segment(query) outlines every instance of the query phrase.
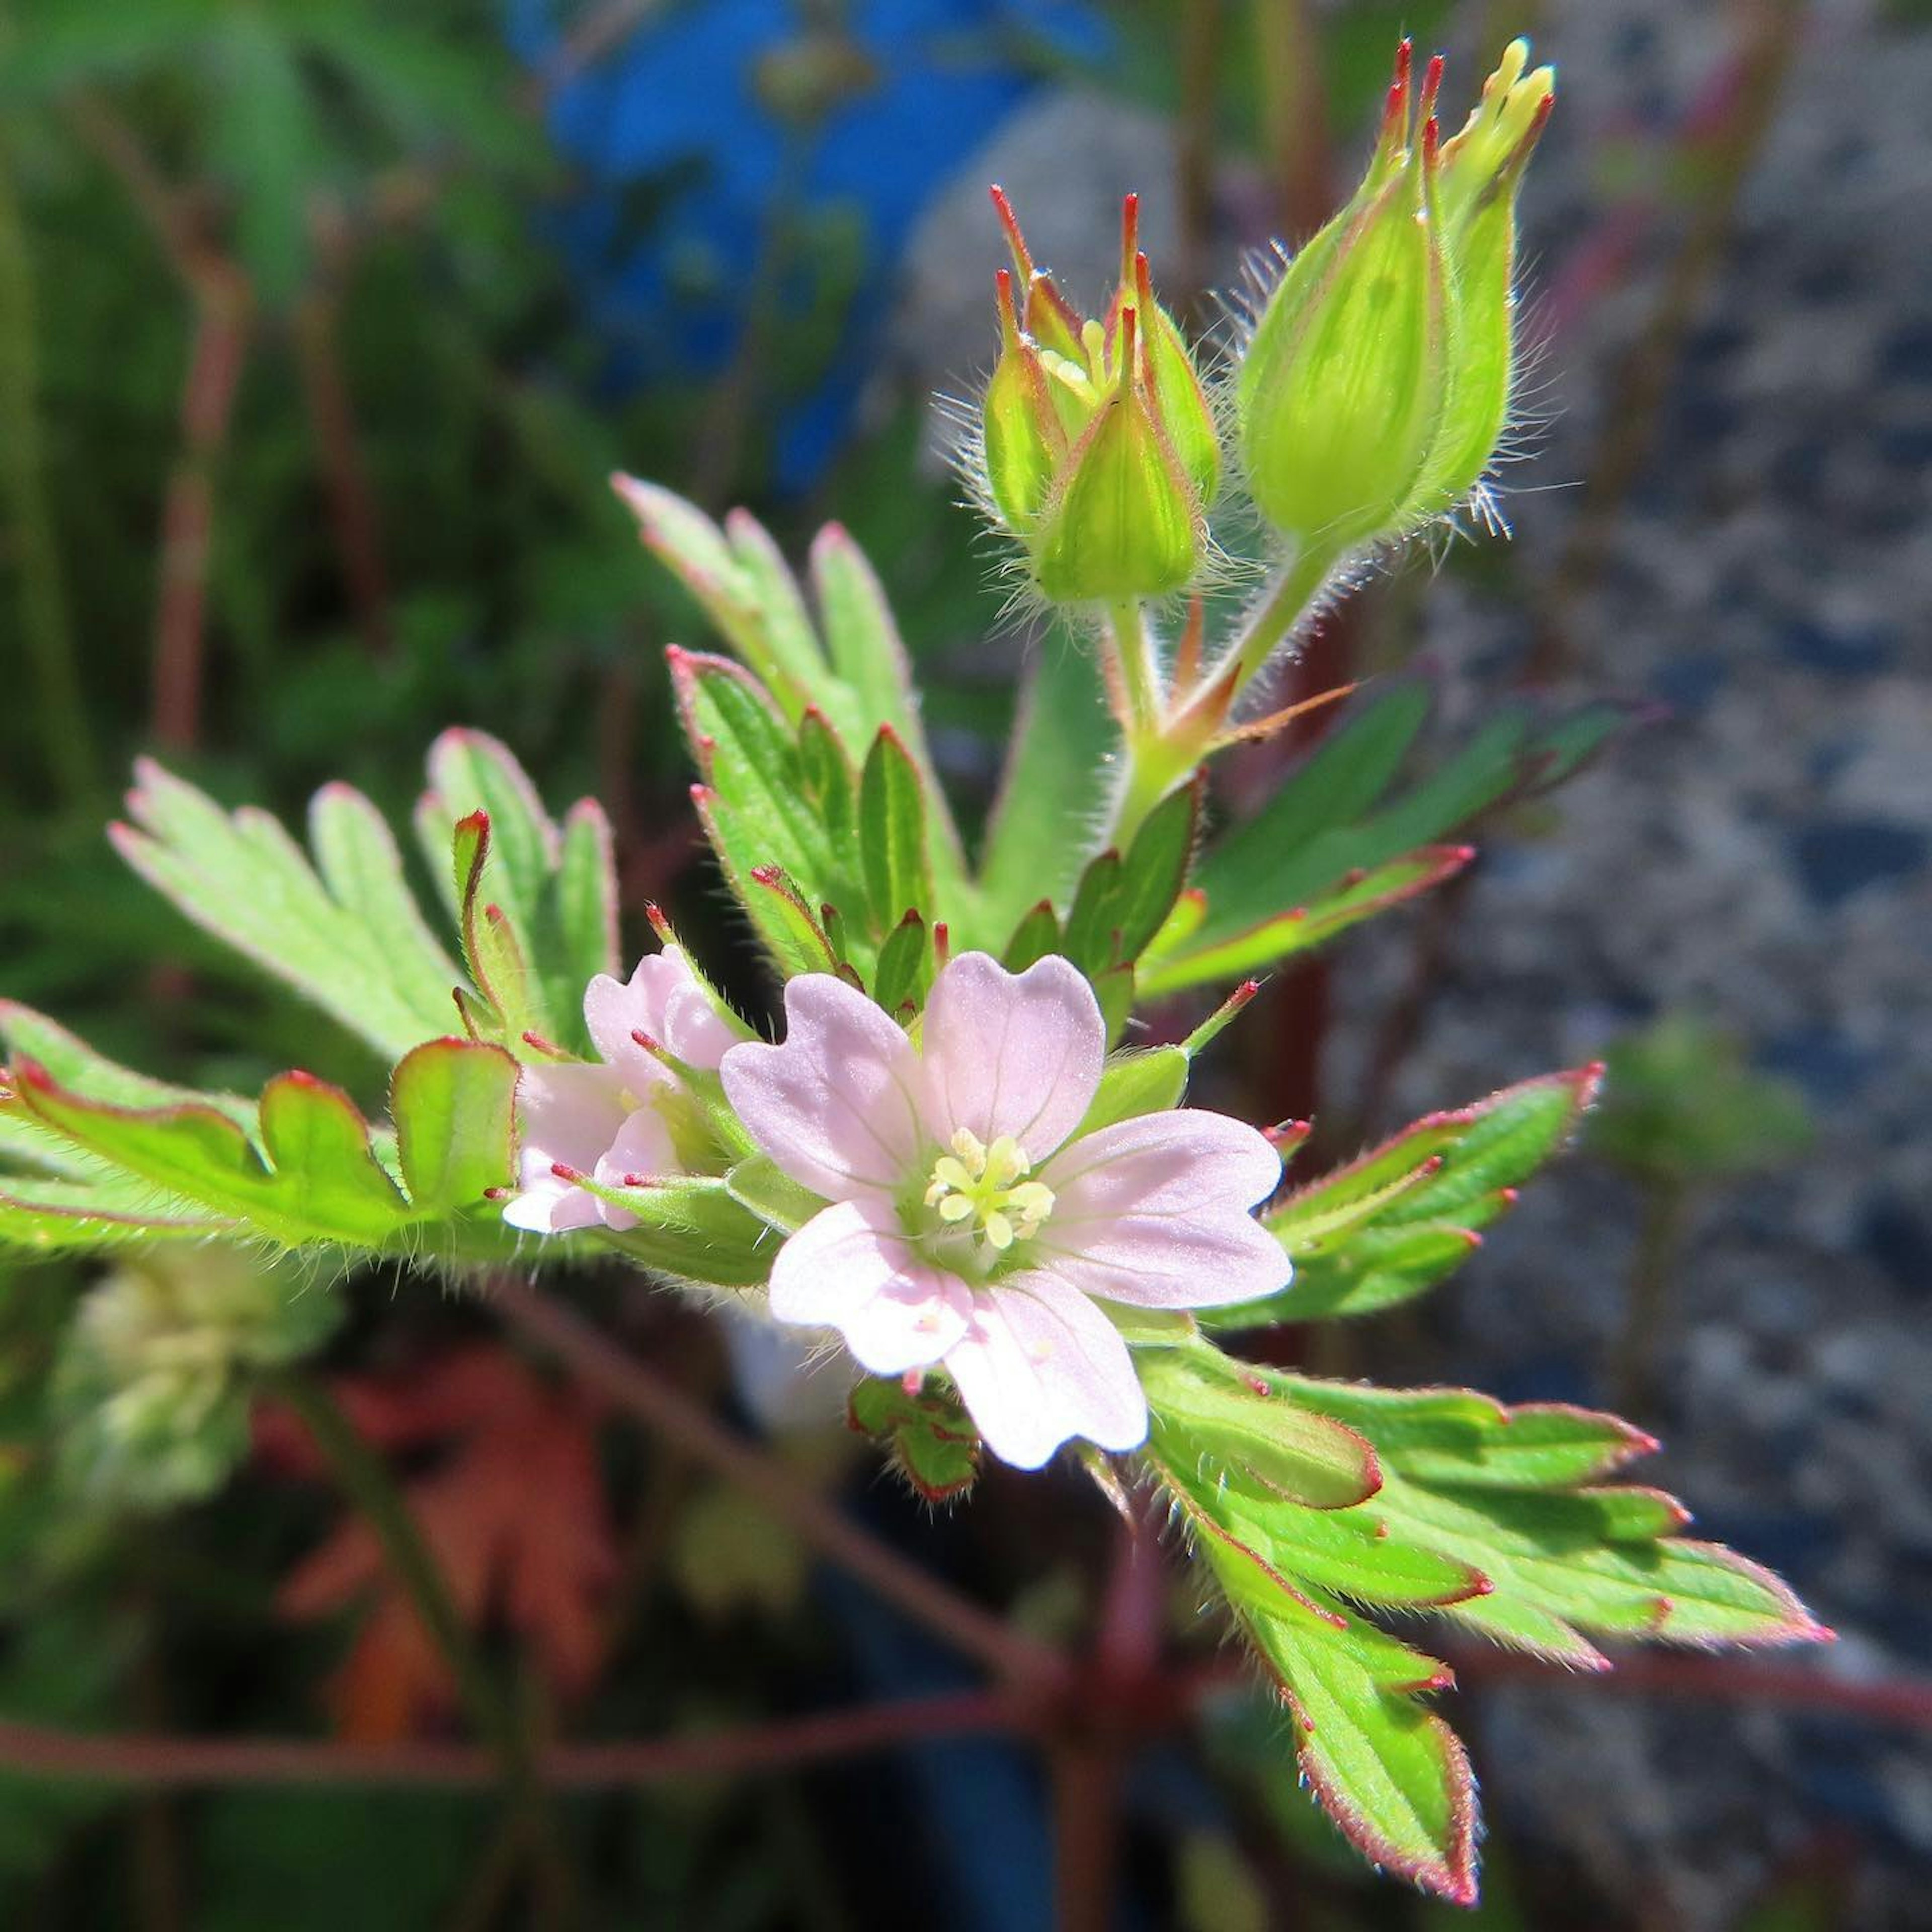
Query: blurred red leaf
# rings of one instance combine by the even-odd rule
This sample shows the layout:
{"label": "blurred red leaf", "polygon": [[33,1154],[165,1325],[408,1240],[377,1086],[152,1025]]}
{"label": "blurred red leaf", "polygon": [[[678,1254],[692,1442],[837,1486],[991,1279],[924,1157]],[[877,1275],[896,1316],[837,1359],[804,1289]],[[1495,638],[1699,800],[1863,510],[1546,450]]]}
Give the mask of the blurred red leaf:
{"label": "blurred red leaf", "polygon": [[[566,1698],[588,1688],[603,1660],[598,1601],[616,1563],[594,1440],[595,1412],[573,1392],[547,1387],[504,1352],[478,1347],[446,1358],[407,1379],[343,1378],[331,1390],[356,1427],[379,1449],[438,1452],[432,1466],[404,1485],[404,1498],[443,1574],[459,1614],[472,1630],[499,1618],[525,1639],[554,1689]],[[281,1614],[298,1622],[330,1617],[362,1599],[371,1604],[349,1655],[327,1685],[327,1698],[341,1732],[363,1742],[388,1741],[410,1733],[453,1706],[455,1688],[440,1654],[390,1572],[375,1534],[360,1518],[348,1518],[286,1578],[278,1598]],[[300,1423],[285,1412],[263,1416],[256,1438],[263,1459],[290,1473],[321,1479],[325,1465]]]}

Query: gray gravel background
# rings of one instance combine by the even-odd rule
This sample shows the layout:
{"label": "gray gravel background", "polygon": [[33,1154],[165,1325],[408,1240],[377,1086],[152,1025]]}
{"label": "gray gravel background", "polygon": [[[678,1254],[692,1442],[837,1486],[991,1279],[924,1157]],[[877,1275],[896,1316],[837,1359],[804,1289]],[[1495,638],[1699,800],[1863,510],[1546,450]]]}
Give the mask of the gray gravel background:
{"label": "gray gravel background", "polygon": [[[1725,1188],[1699,1213],[1676,1287],[1653,1423],[1670,1444],[1656,1478],[1684,1492],[1704,1529],[1781,1568],[1843,1639],[1820,1663],[1850,1678],[1932,1674],[1932,520],[1926,514],[1932,456],[1932,37],[1857,0],[1826,0],[1745,194],[1722,272],[1691,332],[1649,462],[1612,531],[1600,578],[1565,620],[1577,665],[1564,695],[1620,693],[1670,707],[1563,793],[1548,836],[1492,841],[1470,896],[1441,995],[1393,1096],[1406,1117],[1595,1053],[1663,1011],[1708,1016],[1806,1095],[1820,1134],[1813,1156],[1777,1178]],[[1852,1925],[1932,1926],[1932,1759],[1922,1735],[1792,1713],[1513,1688],[1486,1695],[1478,1718],[1492,1816],[1514,1842],[1543,1844],[1660,1928],[1724,1928],[1782,1862],[1838,1833],[1859,1846]],[[982,226],[985,179],[1012,188],[1041,255],[1079,292],[1105,282],[1119,192],[1138,184],[1156,250],[1174,202],[1161,124],[1068,95],[1018,116],[960,181],[909,267],[900,338],[908,359],[941,382],[987,352],[984,251],[956,244]],[[1432,1374],[1528,1396],[1599,1400],[1635,1237],[1632,1190],[1595,1163],[1572,1160],[1536,1184],[1477,1263],[1436,1298]],[[1561,0],[1540,10],[1540,51],[1559,62],[1562,102],[1525,200],[1528,248],[1549,289],[1615,212],[1618,147],[1675,124],[1724,56],[1732,15],[1720,6]],[[1620,406],[1613,374],[1654,302],[1668,229],[1648,238],[1552,343],[1539,380],[1550,422],[1510,508],[1520,583],[1544,580],[1568,537],[1600,421]],[[1480,716],[1507,692],[1530,640],[1522,602],[1448,573],[1426,601],[1423,646],[1442,673],[1446,726]],[[1340,1016],[1325,1076],[1336,1092],[1354,1091],[1374,1025],[1408,972],[1407,950],[1387,923],[1340,956]],[[1452,44],[1451,100],[1483,70],[1474,49]],[[1226,187],[1232,230],[1256,197],[1238,177]]]}

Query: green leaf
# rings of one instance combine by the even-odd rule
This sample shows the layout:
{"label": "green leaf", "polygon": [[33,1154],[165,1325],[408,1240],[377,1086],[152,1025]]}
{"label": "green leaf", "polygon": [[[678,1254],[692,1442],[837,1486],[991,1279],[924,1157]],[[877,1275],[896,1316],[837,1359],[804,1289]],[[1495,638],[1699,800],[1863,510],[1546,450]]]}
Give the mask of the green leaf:
{"label": "green leaf", "polygon": [[[494,830],[488,813],[480,809],[458,820],[452,833],[452,874],[459,882],[460,904],[459,922],[465,965],[489,1010],[486,1018],[489,1029],[516,1040],[530,1031],[546,1037],[550,1023],[538,986],[511,916],[498,903],[483,900],[483,886],[489,871]],[[458,1000],[466,1021],[474,1010]]]}
{"label": "green leaf", "polygon": [[1113,917],[1118,931],[1118,957],[1128,962],[1136,962],[1170,916],[1185,886],[1198,832],[1205,778],[1198,774],[1194,782],[1168,794],[1148,817],[1136,837],[1125,860]]}
{"label": "green leaf", "polygon": [[854,695],[866,742],[882,727],[891,727],[924,773],[932,769],[925,744],[910,664],[886,594],[864,553],[842,525],[833,522],[821,527],[811,548],[811,578],[832,668]]}
{"label": "green leaf", "polygon": [[1546,723],[1526,706],[1505,711],[1430,775],[1386,804],[1382,802],[1417,738],[1428,710],[1427,689],[1419,683],[1397,683],[1352,711],[1256,816],[1227,831],[1204,856],[1195,874],[1205,915],[1193,933],[1163,932],[1141,980],[1148,994],[1246,971],[1316,944],[1449,876],[1460,864],[1439,842],[1509,800],[1527,796],[1565,777],[1621,723],[1624,713],[1609,706]]}
{"label": "green leaf", "polygon": [[1415,1694],[1447,1684],[1450,1673],[1434,1660],[1410,1650],[1310,1588],[1297,1587],[1222,1520],[1210,1486],[1156,1459],[1156,1466],[1193,1533],[1196,1550],[1222,1586],[1238,1620],[1275,1681],[1294,1723],[1300,1770],[1336,1826],[1364,1856],[1448,1898],[1466,1904],[1474,1898],[1475,1796],[1465,1752],[1448,1726],[1418,1701]]}
{"label": "green leaf", "polygon": [[822,712],[814,707],[807,710],[800,723],[797,740],[801,778],[806,795],[835,845],[856,836],[857,778],[844,747]]}
{"label": "green leaf", "polygon": [[1461,872],[1474,855],[1468,847],[1424,848],[1360,873],[1345,874],[1334,886],[1246,930],[1228,932],[1211,920],[1182,946],[1148,956],[1138,970],[1143,995],[1156,998],[1207,982],[1234,977],[1312,950],[1369,919],[1433,888]]}
{"label": "green leaf", "polygon": [[308,812],[309,840],[320,878],[338,903],[385,940],[392,978],[408,993],[412,1010],[424,1015],[446,1008],[460,975],[442,944],[433,932],[404,875],[402,855],[388,825],[372,803],[354,788],[338,782],[324,784],[314,796]]}
{"label": "green leaf", "polygon": [[1022,917],[1000,956],[1007,970],[1018,973],[1061,948],[1060,924],[1051,902],[1042,900]]}
{"label": "green leaf", "polygon": [[512,1108],[518,1065],[508,1053],[494,1046],[448,1037],[418,1046],[399,1062],[390,1081],[390,1107],[396,1130],[399,1164],[412,1204],[419,1212],[454,1212],[478,1206],[490,1190],[508,1186],[514,1176],[514,1133]]}
{"label": "green leaf", "polygon": [[[824,706],[829,697],[826,662],[798,583],[768,531],[748,511],[736,508],[728,513],[723,526],[734,562],[759,613],[770,652],[784,674],[776,690],[787,715],[794,723],[805,703],[816,700]],[[849,728],[852,722],[845,704],[836,700],[830,708],[835,721]],[[800,702],[788,701],[788,688],[799,694]]]}
{"label": "green leaf", "polygon": [[785,1174],[766,1154],[754,1154],[739,1162],[726,1176],[726,1184],[734,1197],[770,1224],[786,1234],[794,1232],[827,1204],[824,1199]]}
{"label": "green leaf", "polygon": [[601,1238],[644,1265],[674,1279],[716,1287],[760,1286],[766,1281],[780,1238],[766,1221],[735,1197],[724,1179],[707,1177],[667,1177],[642,1187],[605,1186],[585,1175],[577,1184],[601,1201],[627,1210],[638,1225],[622,1231],[605,1230]]}
{"label": "green leaf", "polygon": [[1083,872],[1067,914],[1063,946],[1064,954],[1092,979],[1119,962],[1117,931],[1110,918],[1120,892],[1123,863],[1119,852],[1108,848],[1096,856]]}
{"label": "green leaf", "polygon": [[1078,1138],[1119,1121],[1178,1107],[1185,1090],[1190,1066],[1189,1055],[1178,1046],[1167,1046],[1116,1052],[1108,1058],[1093,1102],[1072,1138]]}
{"label": "green leaf", "polygon": [[776,867],[793,881],[807,918],[816,926],[815,907],[830,902],[848,916],[844,940],[854,964],[868,970],[877,956],[871,930],[855,931],[849,922],[866,904],[850,841],[836,848],[824,820],[814,807],[796,739],[761,686],[730,661],[674,650],[668,654],[683,722],[704,783],[694,796],[728,883],[787,973],[824,969],[823,948],[814,944],[800,952],[791,919],[781,918],[754,887],[754,875]]}
{"label": "green leaf", "polygon": [[1599,1486],[1600,1478],[1656,1448],[1655,1441],[1612,1416],[1553,1404],[1510,1408],[1465,1389],[1382,1390],[1256,1370],[1282,1396],[1347,1423],[1375,1444],[1385,1480],[1371,1508],[1392,1540],[1448,1553],[1479,1567],[1492,1586],[1487,1592],[1444,1606],[1444,1614],[1502,1640],[1581,1668],[1609,1667],[1585,1634],[1694,1642],[1777,1643],[1814,1640],[1822,1634],[1786,1588],[1767,1572],[1726,1550],[1679,1536],[1689,1517],[1676,1500],[1652,1488]]}
{"label": "green leaf", "polygon": [[572,981],[580,989],[598,974],[623,977],[619,950],[619,897],[611,826],[602,806],[586,798],[573,805],[565,818],[560,866],[554,880],[555,917]]}
{"label": "green leaf", "polygon": [[228,1225],[220,1216],[132,1178],[102,1168],[98,1178],[70,1179],[53,1176],[0,1174],[0,1243],[51,1252],[67,1249],[90,1250],[123,1243],[204,1238]]}
{"label": "green leaf", "polygon": [[965,877],[964,856],[926,738],[910,664],[885,592],[864,553],[842,526],[833,522],[822,527],[812,547],[811,573],[822,632],[833,670],[852,694],[860,742],[870,742],[880,728],[890,727],[918,769],[925,783],[933,868],[942,905],[950,905]]}
{"label": "green leaf", "polygon": [[[1778,1644],[1816,1640],[1822,1633],[1790,1590],[1768,1571],[1720,1546],[1669,1535],[1631,1542],[1628,1517],[1593,1491],[1560,1492],[1438,1486],[1394,1475],[1377,1502],[1399,1533],[1460,1551],[1480,1564],[1495,1586],[1490,1595],[1448,1607],[1443,1614],[1519,1645],[1573,1662],[1582,1660],[1578,1634],[1702,1644]],[[1640,1507],[1654,1510],[1654,1496]],[[1670,1527],[1686,1520],[1677,1511]]]}
{"label": "green leaf", "polygon": [[970,1489],[978,1474],[980,1445],[977,1432],[952,1392],[928,1387],[910,1395],[898,1379],[868,1377],[857,1384],[849,1400],[848,1416],[851,1427],[887,1445],[896,1468],[917,1494],[927,1502],[956,1500]]}
{"label": "green leaf", "polygon": [[924,792],[918,768],[891,729],[882,727],[866,758],[860,784],[859,838],[873,931],[882,938],[892,932],[910,910],[929,914],[934,908],[933,886],[927,852]]}
{"label": "green leaf", "polygon": [[1066,954],[1091,975],[1118,964],[1134,964],[1166,925],[1183,892],[1197,834],[1205,779],[1198,775],[1193,782],[1168,794],[1148,816],[1124,859],[1111,848],[1094,860],[1082,877],[1066,921]]}
{"label": "green leaf", "polygon": [[1480,1246],[1481,1231],[1512,1204],[1517,1186],[1564,1143],[1593,1098],[1600,1070],[1591,1066],[1524,1082],[1466,1108],[1428,1116],[1352,1162],[1288,1193],[1262,1216],[1297,1263],[1295,1277],[1280,1297],[1203,1312],[1205,1325],[1226,1330],[1279,1319],[1304,1320],[1371,1313],[1414,1297],[1450,1274]]}
{"label": "green leaf", "polygon": [[1302,864],[1303,856],[1321,834],[1355,820],[1372,807],[1392,782],[1428,716],[1430,700],[1425,684],[1398,682],[1349,710],[1256,814],[1223,832],[1205,856],[1198,884],[1208,892],[1210,918],[1218,927],[1255,923],[1317,891],[1337,874]]}
{"label": "green leaf", "polygon": [[773,938],[774,949],[786,973],[835,971],[836,961],[827,934],[792,880],[780,868],[761,866],[753,869],[749,879],[748,902],[759,930]]}
{"label": "green leaf", "polygon": [[428,853],[433,862],[440,862],[455,824],[480,810],[488,815],[490,864],[487,897],[501,908],[519,934],[533,931],[540,907],[561,857],[560,838],[523,768],[499,741],[479,730],[458,728],[443,731],[433,744],[428,758],[429,794],[442,824]]}
{"label": "green leaf", "polygon": [[1403,1473],[1419,1480],[1466,1486],[1539,1488],[1588,1484],[1620,1471],[1634,1460],[1656,1452],[1656,1440],[1614,1415],[1561,1404],[1532,1404],[1508,1408],[1489,1396],[1464,1389],[1394,1390],[1287,1377],[1280,1379],[1296,1397],[1364,1432],[1388,1451],[1399,1455]]}
{"label": "green leaf", "polygon": [[1352,1430],[1294,1403],[1204,1341],[1184,1347],[1147,1348],[1136,1360],[1152,1415],[1152,1448],[1164,1463],[1194,1469],[1207,1479],[1235,1482],[1315,1510],[1349,1508],[1375,1494],[1382,1480],[1375,1454],[1367,1441]]}
{"label": "green leaf", "polygon": [[34,1118],[73,1144],[130,1174],[287,1245],[321,1241],[376,1248],[411,1219],[411,1210],[373,1154],[367,1124],[344,1094],[304,1073],[282,1074],[265,1087],[260,1107],[260,1151],[230,1115],[198,1102],[138,1109],[84,1098],[62,1087],[48,1070],[28,1060],[15,1067],[19,1100]]}
{"label": "green leaf", "polygon": [[[110,828],[115,848],[135,871],[192,920],[297,992],[389,1058],[447,1029],[450,991],[460,976],[429,937],[420,916],[379,925],[404,887],[392,848],[351,824],[358,810],[335,794],[319,807],[329,840],[330,883],[326,884],[279,824],[250,807],[230,815],[193,787],[142,759],[128,800],[131,823]],[[379,875],[393,862],[398,869],[386,887]]]}
{"label": "green leaf", "polygon": [[485,988],[513,1036],[528,1029],[568,1046],[585,1043],[580,1014],[585,979],[578,972],[578,952],[560,920],[562,903],[557,876],[564,862],[562,834],[548,815],[530,780],[506,748],[484,733],[465,728],[446,730],[434,742],[429,756],[430,788],[418,808],[418,827],[434,860],[479,811],[486,816],[488,837],[484,849],[458,881],[463,929],[472,969],[493,981]]}
{"label": "green leaf", "polygon": [[929,977],[930,952],[926,925],[916,911],[909,910],[881,949],[872,985],[872,998],[888,1012],[898,1016],[902,1006],[918,1007],[922,1002]]}
{"label": "green leaf", "polygon": [[643,541],[686,587],[745,663],[774,692],[788,686],[787,710],[795,716],[805,700],[772,639],[770,617],[760,601],[760,586],[746,570],[724,533],[710,518],[673,492],[640,479],[620,476],[612,479],[620,497],[638,518]]}
{"label": "green leaf", "polygon": [[986,944],[990,949],[1042,898],[1056,905],[1066,902],[1084,868],[1093,825],[1100,819],[1112,782],[1111,757],[1118,734],[1102,700],[1098,668],[1092,651],[1058,632],[1043,640],[1036,655],[1033,675],[1016,724],[1012,748],[986,835],[979,879]]}
{"label": "green leaf", "polygon": [[60,1084],[100,1100],[134,1108],[190,1104],[210,1108],[252,1132],[257,1113],[254,1103],[238,1095],[201,1092],[153,1078],[110,1061],[64,1028],[21,1003],[0,998],[0,1038],[4,1038],[10,1062],[30,1059],[46,1069]]}

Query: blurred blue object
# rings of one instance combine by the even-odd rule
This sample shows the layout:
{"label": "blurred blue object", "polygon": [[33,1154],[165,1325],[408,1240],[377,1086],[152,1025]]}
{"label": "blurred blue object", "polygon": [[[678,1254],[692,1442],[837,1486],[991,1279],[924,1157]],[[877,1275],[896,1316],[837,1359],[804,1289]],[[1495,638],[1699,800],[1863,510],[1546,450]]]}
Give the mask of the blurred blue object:
{"label": "blurred blue object", "polygon": [[[550,134],[580,176],[580,186],[555,212],[555,234],[582,286],[589,325],[609,349],[609,380],[620,386],[717,374],[732,361],[758,303],[813,320],[826,344],[823,358],[783,398],[776,435],[776,481],[782,489],[806,485],[838,450],[878,344],[892,268],[928,199],[1028,94],[1054,75],[1102,56],[1110,38],[1092,7],[1075,0],[854,0],[844,7],[796,0],[671,0],[637,9],[644,19],[617,44],[562,75],[547,97]],[[594,8],[556,0],[511,0],[512,44],[538,74],[556,76]]]}

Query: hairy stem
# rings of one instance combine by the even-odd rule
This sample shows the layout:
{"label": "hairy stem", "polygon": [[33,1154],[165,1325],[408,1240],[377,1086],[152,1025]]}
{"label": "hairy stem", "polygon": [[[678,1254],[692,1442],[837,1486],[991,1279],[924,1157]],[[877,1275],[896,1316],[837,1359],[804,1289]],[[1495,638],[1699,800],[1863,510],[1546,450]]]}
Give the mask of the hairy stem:
{"label": "hairy stem", "polygon": [[1305,544],[1271,584],[1264,597],[1250,616],[1232,649],[1238,670],[1237,695],[1262,671],[1276,650],[1310,614],[1343,560],[1333,548],[1312,543]]}
{"label": "hairy stem", "polygon": [[1646,1181],[1644,1209],[1626,1292],[1624,1324],[1614,1352],[1611,1379],[1613,1400],[1619,1408],[1641,1415],[1650,1409],[1656,1394],[1656,1367],[1659,1341],[1668,1318],[1670,1291],[1689,1222],[1690,1194],[1681,1180],[1661,1176]]}
{"label": "hairy stem", "polygon": [[1120,722],[1129,736],[1156,729],[1162,713],[1157,673],[1142,608],[1138,599],[1125,598],[1112,604],[1108,621],[1113,639],[1114,660],[1120,669],[1128,713]]}

